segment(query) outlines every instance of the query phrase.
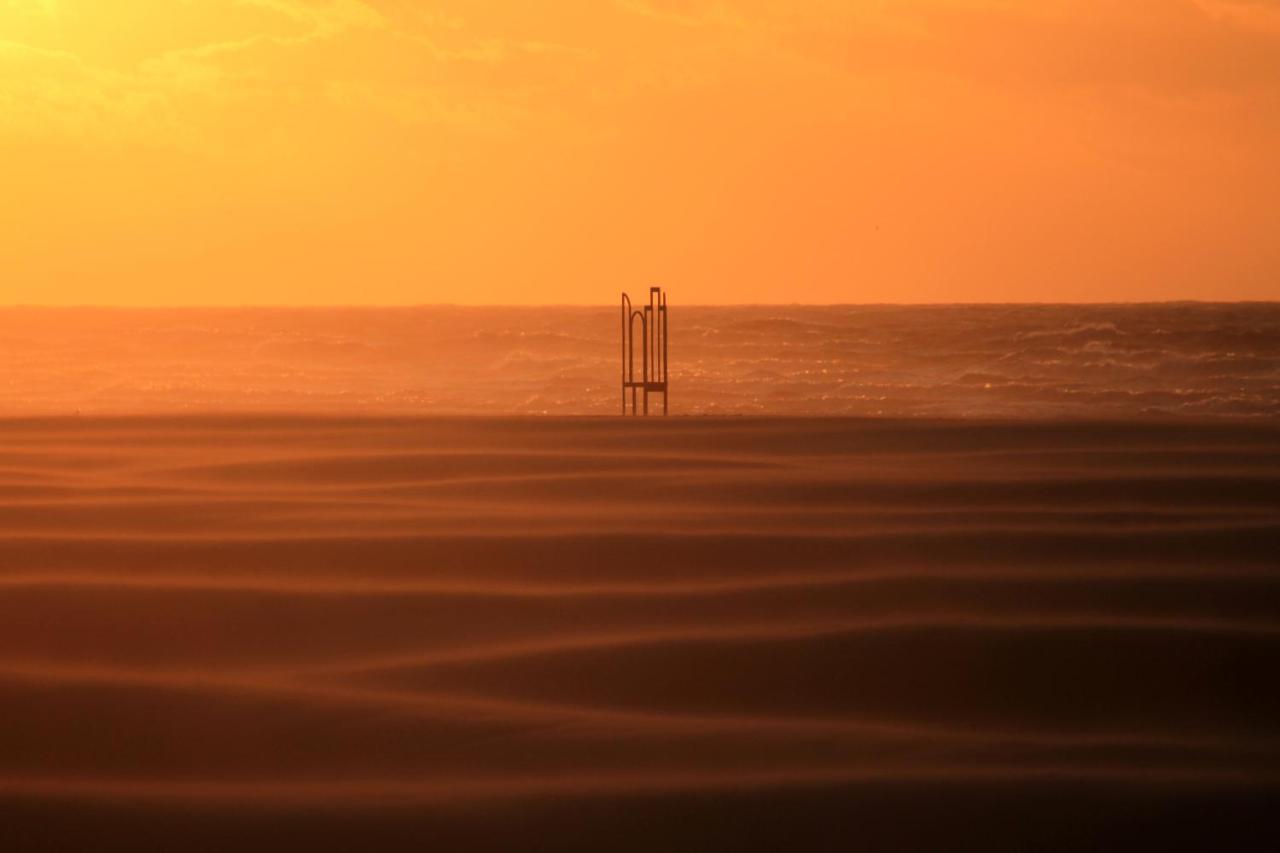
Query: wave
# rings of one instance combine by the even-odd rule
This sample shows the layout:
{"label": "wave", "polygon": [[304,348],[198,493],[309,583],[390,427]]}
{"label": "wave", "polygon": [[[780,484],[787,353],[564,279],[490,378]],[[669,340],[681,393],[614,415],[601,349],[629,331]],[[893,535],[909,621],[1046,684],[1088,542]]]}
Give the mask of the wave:
{"label": "wave", "polygon": [[[1179,305],[1041,306],[680,307],[672,337],[673,400],[679,413],[1004,417],[1200,417],[1269,418],[1280,412],[1280,308],[1274,305]],[[9,372],[0,392],[0,414],[293,410],[408,414],[611,414],[618,404],[619,353],[613,309],[404,308],[400,309],[174,309],[170,310],[0,309],[0,348]]]}

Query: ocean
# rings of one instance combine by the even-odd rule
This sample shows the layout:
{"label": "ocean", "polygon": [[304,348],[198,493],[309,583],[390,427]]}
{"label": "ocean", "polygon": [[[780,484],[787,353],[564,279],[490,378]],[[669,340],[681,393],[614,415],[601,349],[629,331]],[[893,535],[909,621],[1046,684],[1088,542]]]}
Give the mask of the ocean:
{"label": "ocean", "polygon": [[[1056,418],[1163,416],[1266,418],[1280,413],[1280,303],[1239,304],[682,307],[677,301],[671,308],[671,404],[673,414]],[[0,415],[95,414],[271,411],[380,414],[611,414],[621,407],[619,309],[604,307],[481,308],[477,307],[166,309],[20,308],[0,309]]]}

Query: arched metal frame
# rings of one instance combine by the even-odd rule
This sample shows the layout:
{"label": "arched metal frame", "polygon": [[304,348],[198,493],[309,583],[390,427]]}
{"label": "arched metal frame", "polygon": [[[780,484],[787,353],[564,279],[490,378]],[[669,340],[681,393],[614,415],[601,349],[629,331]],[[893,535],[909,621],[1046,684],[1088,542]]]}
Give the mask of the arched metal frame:
{"label": "arched metal frame", "polygon": [[[628,414],[628,390],[630,390],[630,413],[635,416],[642,411],[646,416],[649,412],[649,393],[660,393],[663,398],[663,415],[668,414],[668,325],[667,300],[660,287],[652,287],[649,293],[649,304],[642,309],[634,309],[629,296],[623,292],[621,305],[622,337],[622,415]],[[641,364],[640,379],[636,375],[636,319],[640,321]]]}

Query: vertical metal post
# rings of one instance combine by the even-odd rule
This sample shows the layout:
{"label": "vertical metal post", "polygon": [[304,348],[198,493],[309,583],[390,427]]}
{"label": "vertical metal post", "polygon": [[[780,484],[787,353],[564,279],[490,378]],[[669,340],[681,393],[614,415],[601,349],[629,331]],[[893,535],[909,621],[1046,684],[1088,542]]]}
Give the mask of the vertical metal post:
{"label": "vertical metal post", "polygon": [[[649,355],[648,350],[648,327],[644,313],[639,310],[633,310],[629,319],[627,326],[630,366],[629,373],[632,392],[632,416],[639,414],[638,395],[643,389],[645,411],[647,415],[647,399],[648,389],[647,384]],[[641,334],[642,348],[642,382],[636,384],[634,373],[634,345],[635,337],[634,322],[638,317],[642,324]]]}
{"label": "vertical metal post", "polygon": [[658,381],[661,374],[659,359],[658,334],[659,328],[657,307],[655,303],[658,289],[651,287],[649,293],[649,302],[646,310],[651,321],[651,326],[649,330],[650,351],[652,355],[653,366],[651,370],[651,381]]}
{"label": "vertical metal post", "polygon": [[627,353],[629,336],[627,328],[630,311],[630,301],[627,293],[622,293],[621,358],[621,381],[622,403],[622,415],[626,416],[627,408],[627,400],[628,362]]}
{"label": "vertical metal post", "polygon": [[644,414],[647,416],[649,412],[649,390],[651,378],[651,341],[652,325],[651,321],[652,311],[651,306],[646,306],[642,318],[642,329],[644,337],[643,380],[644,384],[643,397]]}
{"label": "vertical metal post", "polygon": [[662,357],[663,407],[664,416],[669,415],[669,365],[667,357],[668,347],[668,321],[667,296],[664,292],[661,297]]}

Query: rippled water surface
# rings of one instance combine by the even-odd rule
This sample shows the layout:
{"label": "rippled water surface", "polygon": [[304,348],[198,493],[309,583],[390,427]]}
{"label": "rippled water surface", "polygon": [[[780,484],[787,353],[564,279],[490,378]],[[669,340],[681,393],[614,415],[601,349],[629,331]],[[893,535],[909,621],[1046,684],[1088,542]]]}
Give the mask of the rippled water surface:
{"label": "rippled water surface", "polygon": [[[671,321],[672,405],[674,413],[984,416],[1276,415],[1280,410],[1280,304],[1173,304],[1118,306],[976,306],[682,307],[676,303]],[[0,309],[0,413],[262,410],[486,414],[602,414],[619,409],[619,320],[617,308],[421,308],[378,309]]]}

